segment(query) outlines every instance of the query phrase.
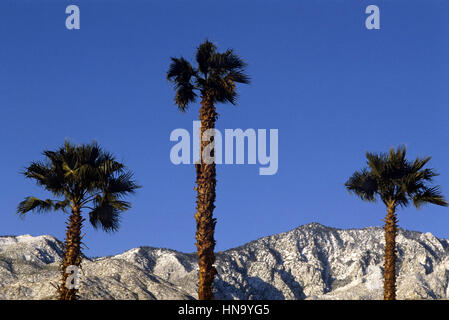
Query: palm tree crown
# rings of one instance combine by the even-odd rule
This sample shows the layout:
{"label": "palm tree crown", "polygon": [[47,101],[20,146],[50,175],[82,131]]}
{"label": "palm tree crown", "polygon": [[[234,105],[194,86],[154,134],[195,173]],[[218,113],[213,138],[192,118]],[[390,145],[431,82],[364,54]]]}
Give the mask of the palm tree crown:
{"label": "palm tree crown", "polygon": [[235,83],[249,84],[250,79],[245,73],[246,63],[230,49],[222,53],[217,52],[216,46],[207,40],[199,46],[196,54],[197,68],[194,68],[188,61],[183,58],[171,58],[172,61],[167,72],[167,79],[174,83],[176,91],[175,98],[175,103],[181,111],[185,111],[189,103],[195,102],[197,95],[195,91],[199,90],[202,96],[207,94],[211,96],[211,103],[218,102],[228,102],[235,104],[237,96],[236,87]]}
{"label": "palm tree crown", "polygon": [[122,200],[124,196],[134,193],[139,186],[132,180],[132,173],[126,169],[124,165],[116,161],[111,154],[102,150],[97,143],[86,145],[75,146],[66,141],[64,146],[56,151],[44,151],[43,155],[47,158],[47,162],[34,162],[22,173],[28,178],[33,179],[39,184],[59,199],[53,200],[42,200],[35,197],[28,197],[18,205],[17,213],[23,215],[30,211],[41,212],[39,211],[61,210],[65,212],[69,208],[80,210],[84,208],[88,209],[90,222],[96,228],[100,227],[106,231],[117,231],[119,224],[120,213],[130,208],[130,203]]}
{"label": "palm tree crown", "polygon": [[384,153],[376,154],[368,152],[366,155],[368,168],[357,171],[348,180],[345,185],[348,190],[366,201],[376,201],[378,197],[386,204],[392,201],[398,206],[407,207],[411,201],[417,208],[426,203],[430,203],[442,206],[447,206],[448,204],[442,195],[439,186],[428,186],[438,174],[431,169],[423,169],[431,157],[419,158],[412,162],[406,160],[406,148],[403,146],[396,149],[391,148],[389,153]]}

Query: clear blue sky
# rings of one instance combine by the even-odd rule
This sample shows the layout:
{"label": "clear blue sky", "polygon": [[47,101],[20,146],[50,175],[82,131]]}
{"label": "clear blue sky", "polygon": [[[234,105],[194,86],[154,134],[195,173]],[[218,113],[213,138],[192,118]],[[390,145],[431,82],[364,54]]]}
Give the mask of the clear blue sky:
{"label": "clear blue sky", "polygon": [[[85,226],[86,254],[91,256],[113,254],[141,245],[164,247],[190,252],[194,251],[195,212],[194,170],[192,166],[175,166],[169,161],[170,133],[175,128],[190,129],[199,112],[197,104],[183,115],[173,105],[173,91],[165,79],[170,57],[182,55],[192,60],[196,47],[208,37],[222,50],[232,48],[248,62],[253,84],[239,88],[239,106],[219,105],[218,128],[279,128],[279,172],[273,176],[260,176],[256,165],[219,166],[215,216],[219,219],[216,230],[217,250],[227,249],[260,237],[289,230],[305,223],[316,222],[335,227],[352,228],[381,225],[385,210],[382,204],[365,203],[347,193],[343,185],[353,171],[365,166],[365,151],[386,151],[392,146],[407,145],[410,157],[432,155],[430,165],[442,174],[436,179],[449,198],[448,94],[449,72],[449,2],[441,0],[401,1],[146,1],[4,1],[0,2],[0,133],[1,151],[0,234],[51,234],[63,240],[66,216],[61,213],[28,216],[24,221],[15,216],[16,205],[27,195],[48,196],[31,181],[25,179],[18,172],[32,160],[41,159],[42,149],[59,147],[67,137],[74,143],[97,141],[130,167],[143,188],[132,198],[133,208],[124,214],[120,231],[112,235]],[[412,208],[399,211],[400,226],[422,231],[449,238],[449,209],[430,205],[418,211]],[[78,4],[81,11],[81,30],[70,31],[65,28],[65,6]],[[365,7],[371,4],[379,5],[381,15],[381,30],[365,29]]]}

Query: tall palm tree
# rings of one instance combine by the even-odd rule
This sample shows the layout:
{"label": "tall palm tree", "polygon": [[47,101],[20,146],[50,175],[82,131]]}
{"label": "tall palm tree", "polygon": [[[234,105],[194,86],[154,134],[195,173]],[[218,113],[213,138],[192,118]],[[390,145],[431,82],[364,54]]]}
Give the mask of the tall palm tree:
{"label": "tall palm tree", "polygon": [[101,227],[106,232],[115,231],[119,228],[120,213],[130,208],[130,203],[123,200],[124,196],[134,193],[139,186],[132,180],[132,173],[121,163],[117,162],[111,154],[102,150],[97,143],[76,146],[66,141],[64,146],[55,151],[44,151],[43,155],[47,158],[45,162],[32,162],[23,173],[25,177],[35,180],[37,184],[51,193],[56,199],[41,200],[35,197],[28,197],[18,205],[17,213],[23,215],[30,211],[39,212],[55,210],[61,210],[66,213],[70,210],[71,214],[67,225],[64,258],[61,263],[61,282],[58,288],[58,300],[76,300],[78,289],[72,285],[68,285],[70,271],[66,269],[70,266],[80,267],[82,256],[81,248],[82,242],[81,228],[85,220],[81,214],[83,209],[89,210],[89,220],[95,228]]}
{"label": "tall palm tree", "polygon": [[379,197],[387,207],[384,230],[385,234],[384,287],[384,300],[396,300],[396,249],[397,221],[396,210],[398,206],[407,207],[411,202],[417,208],[427,203],[443,206],[448,205],[440,191],[440,187],[429,185],[438,174],[431,169],[423,169],[431,157],[419,158],[412,162],[406,160],[406,147],[398,147],[397,150],[391,148],[389,154],[385,153],[376,154],[367,152],[366,156],[368,168],[357,171],[349,178],[345,185],[348,191],[356,195],[365,201],[375,202]]}
{"label": "tall palm tree", "polygon": [[[198,92],[201,97],[201,107],[199,111],[199,118],[201,122],[200,135],[200,162],[195,164],[196,172],[197,195],[195,221],[196,219],[196,246],[198,251],[199,267],[199,282],[198,295],[201,300],[213,300],[212,285],[217,271],[213,265],[215,261],[214,250],[215,245],[214,234],[216,220],[213,215],[215,197],[216,177],[215,161],[207,161],[202,157],[203,151],[210,141],[201,141],[205,131],[214,129],[216,120],[218,115],[215,106],[216,102],[235,104],[237,96],[236,83],[249,84],[249,78],[245,73],[246,63],[230,49],[220,54],[214,44],[207,40],[198,47],[196,54],[197,67],[195,68],[184,58],[172,58],[166,78],[173,83],[176,91],[174,101],[181,112],[185,112],[188,105],[195,102]],[[210,156],[214,157],[213,150]]]}

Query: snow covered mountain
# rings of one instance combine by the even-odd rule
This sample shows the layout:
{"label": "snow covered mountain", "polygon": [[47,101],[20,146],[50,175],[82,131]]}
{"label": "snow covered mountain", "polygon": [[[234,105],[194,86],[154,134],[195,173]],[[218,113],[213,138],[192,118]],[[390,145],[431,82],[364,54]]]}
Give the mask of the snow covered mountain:
{"label": "snow covered mountain", "polygon": [[[379,228],[340,230],[315,223],[299,227],[288,232],[262,238],[239,247],[218,253],[216,265],[219,274],[215,282],[216,297],[220,299],[382,299],[383,230]],[[188,254],[166,249],[146,247],[139,247],[114,256],[83,260],[80,293],[82,299],[196,299],[197,269],[196,254]],[[24,235],[0,237],[0,299],[52,299],[56,292],[51,283],[59,283],[58,265],[62,255],[62,242],[51,236],[37,236]],[[399,258],[398,299],[449,299],[449,240],[438,239],[429,233],[400,230],[397,240]]]}

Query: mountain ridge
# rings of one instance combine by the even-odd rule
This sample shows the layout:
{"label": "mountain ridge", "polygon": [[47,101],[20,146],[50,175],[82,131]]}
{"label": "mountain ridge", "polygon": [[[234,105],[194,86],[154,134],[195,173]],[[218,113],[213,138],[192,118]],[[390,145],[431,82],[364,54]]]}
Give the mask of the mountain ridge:
{"label": "mountain ridge", "polygon": [[[237,247],[216,253],[216,265],[218,272],[214,285],[215,294],[218,299],[382,299],[383,229],[379,227],[367,227],[359,229],[343,229],[328,227],[318,223],[309,223],[285,232],[259,238]],[[197,262],[195,253],[185,253],[172,249],[142,246],[111,256],[83,259],[80,294],[82,299],[197,299]],[[48,299],[54,297],[54,289],[50,283],[59,283],[58,265],[62,256],[63,242],[50,235],[35,236],[20,235],[16,236],[0,236],[0,299]],[[400,229],[397,239],[398,259],[398,299],[445,299],[449,297],[449,240],[437,238],[430,233]]]}

